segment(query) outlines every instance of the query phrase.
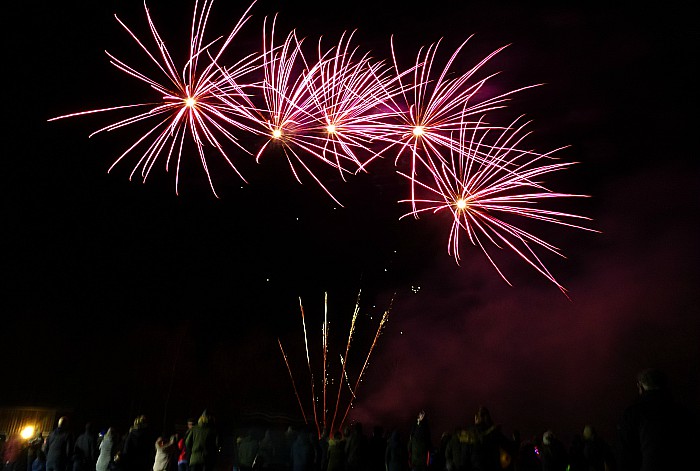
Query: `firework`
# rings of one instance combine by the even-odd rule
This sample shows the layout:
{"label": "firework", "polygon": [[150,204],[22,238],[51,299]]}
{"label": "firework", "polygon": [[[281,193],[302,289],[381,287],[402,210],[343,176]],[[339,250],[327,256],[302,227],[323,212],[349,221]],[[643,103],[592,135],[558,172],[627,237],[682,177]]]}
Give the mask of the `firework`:
{"label": "firework", "polygon": [[[233,65],[222,64],[224,54],[250,17],[251,3],[228,35],[205,42],[204,34],[214,0],[195,0],[187,59],[179,72],[145,4],[146,18],[155,48],[146,44],[115,15],[117,21],[147,56],[156,76],[138,70],[107,52],[111,64],[157,93],[155,102],[128,104],[63,115],[49,121],[112,111],[140,111],[90,134],[116,130],[139,123],[151,126],[111,164],[109,171],[128,156],[139,155],[129,179],[139,173],[144,183],[158,161],[164,161],[167,172],[175,166],[175,189],[177,194],[185,147],[194,147],[211,189],[216,197],[210,166],[212,152],[222,159],[245,181],[223,144],[230,144],[259,162],[273,147],[284,155],[296,180],[301,183],[301,168],[337,203],[342,206],[314,171],[318,162],[337,170],[342,178],[366,170],[370,162],[390,154],[396,166],[408,159],[407,171],[397,172],[410,181],[410,211],[402,216],[449,212],[453,218],[447,249],[459,264],[462,236],[481,249],[505,281],[509,282],[493,259],[490,250],[508,248],[565,292],[535,252],[541,248],[561,256],[560,249],[509,222],[512,215],[591,231],[576,222],[588,218],[538,207],[538,203],[557,198],[583,196],[550,191],[538,181],[541,176],[568,168],[573,164],[555,160],[551,152],[544,154],[523,150],[524,126],[519,119],[504,127],[490,121],[492,111],[506,106],[512,95],[537,84],[501,93],[487,94],[486,85],[496,74],[482,75],[482,68],[507,46],[492,51],[463,73],[454,67],[471,37],[461,43],[441,67],[438,52],[441,40],[419,50],[411,68],[400,69],[392,37],[390,62],[378,61],[353,43],[355,33],[344,33],[329,48],[319,38],[314,55],[304,55],[303,42],[292,29],[279,44],[274,33],[277,17],[263,22],[262,51],[245,55]],[[326,420],[326,376],[328,320],[323,329],[323,424]],[[265,139],[253,154],[239,140],[239,131]],[[354,313],[340,377],[344,375],[357,312]],[[335,420],[341,398],[339,389],[331,425]],[[312,371],[307,343],[307,364]],[[356,390],[347,381],[354,398]],[[320,422],[314,407],[314,421]]]}
{"label": "firework", "polygon": [[200,7],[196,1],[193,14],[188,59],[179,74],[169,51],[155,26],[148,8],[144,5],[147,20],[157,52],[153,52],[115,15],[116,20],[134,40],[157,68],[160,79],[155,79],[129,65],[107,52],[111,64],[118,69],[148,85],[160,96],[157,102],[124,105],[69,114],[54,118],[49,121],[104,112],[146,107],[147,110],[92,132],[91,136],[104,131],[112,131],[132,124],[144,122],[156,123],[111,164],[110,171],[131,152],[146,147],[130,175],[130,180],[139,171],[144,182],[147,178],[157,160],[164,158],[167,172],[170,168],[172,158],[176,161],[176,188],[177,192],[185,138],[190,139],[196,146],[199,159],[208,179],[211,190],[216,195],[204,147],[209,144],[243,180],[241,175],[223,147],[223,140],[233,143],[241,150],[250,154],[238,141],[231,129],[245,129],[239,118],[243,113],[237,104],[242,88],[236,81],[261,66],[259,55],[252,54],[245,57],[232,66],[224,67],[218,64],[222,55],[249,18],[248,14],[254,3],[249,6],[228,36],[204,44],[204,32],[214,0],[204,0]]}
{"label": "firework", "polygon": [[[415,186],[416,172],[419,167],[426,167],[430,173],[438,172],[444,150],[455,151],[461,146],[452,137],[460,128],[478,126],[482,128],[498,128],[478,119],[488,112],[505,106],[509,96],[530,87],[520,88],[488,98],[482,98],[480,92],[484,86],[495,74],[476,80],[475,76],[485,64],[505,48],[504,46],[490,53],[465,73],[457,74],[452,70],[454,62],[471,37],[461,44],[450,57],[439,74],[435,78],[436,56],[441,41],[419,50],[411,75],[400,71],[393,42],[391,42],[392,57],[397,78],[401,81],[400,94],[396,99],[391,98],[391,105],[394,111],[394,121],[385,122],[378,138],[387,143],[380,153],[396,148],[396,165],[406,155],[410,156],[411,199],[415,216]],[[412,77],[411,83],[403,83],[407,77]]]}
{"label": "firework", "polygon": [[415,175],[401,174],[426,193],[425,197],[403,200],[413,205],[413,210],[401,217],[429,212],[435,213],[449,212],[453,218],[448,243],[448,252],[460,263],[460,234],[466,233],[471,243],[482,250],[503,279],[510,284],[489,253],[487,245],[510,249],[564,292],[563,286],[559,284],[534,251],[535,245],[562,256],[558,248],[507,221],[511,215],[596,232],[571,221],[590,219],[582,216],[535,207],[539,203],[556,198],[585,197],[581,195],[552,192],[537,181],[541,176],[569,168],[573,163],[560,161],[552,156],[555,151],[545,154],[520,149],[526,134],[524,130],[527,124],[518,119],[505,129],[499,130],[485,128],[465,122],[458,134],[457,146],[449,149],[449,158],[442,158],[438,166],[431,168],[427,178],[418,180]]}
{"label": "firework", "polygon": [[[343,34],[337,44],[325,51],[319,39],[315,60],[304,55],[302,48],[303,39],[299,39],[293,29],[281,44],[276,45],[275,34],[276,17],[273,18],[269,34],[266,17],[263,29],[264,80],[258,85],[259,97],[250,96],[243,108],[250,123],[247,129],[267,139],[255,155],[258,162],[271,146],[282,150],[297,181],[302,182],[296,166],[303,168],[337,204],[341,204],[313,171],[310,159],[322,162],[338,170],[342,178],[363,168],[368,161],[377,156],[370,146],[370,141],[382,124],[378,119],[383,115],[377,111],[381,104],[400,91],[390,69],[381,62],[372,61],[368,53],[356,58],[357,48],[351,47],[352,35]],[[262,104],[255,104],[255,98],[261,98]]]}
{"label": "firework", "polygon": [[[308,343],[308,336],[307,334],[305,316],[303,306],[300,298],[300,309],[304,334],[305,346],[307,363],[310,376],[311,380],[311,394],[315,401],[316,394],[315,391],[315,382],[311,365]],[[313,412],[314,416],[314,420],[317,427],[318,436],[320,434],[319,422],[318,420],[317,409],[314,402]],[[325,336],[324,338],[324,345],[325,343]],[[327,298],[326,301],[327,304]]]}
{"label": "firework", "polygon": [[369,364],[370,356],[376,345],[383,328],[388,321],[388,317],[391,309],[391,303],[390,306],[383,314],[374,338],[370,346],[369,350],[362,367],[358,375],[354,388],[350,388],[351,395],[351,399],[348,403],[346,410],[341,421],[341,425],[345,422],[354,401],[362,379]]}
{"label": "firework", "polygon": [[387,118],[393,117],[394,111],[387,108],[387,104],[393,97],[402,92],[399,79],[383,61],[375,61],[367,52],[357,59],[358,47],[351,46],[354,33],[349,34],[343,33],[337,45],[325,51],[322,46],[322,40],[318,41],[318,66],[311,68],[316,73],[308,83],[312,99],[318,111],[316,126],[311,135],[317,141],[324,159],[332,158],[339,168],[343,159],[357,166],[357,170],[363,170],[370,161],[379,156],[372,148],[373,141],[382,133],[382,129]]}
{"label": "firework", "polygon": [[[346,367],[349,353],[355,330],[356,323],[359,310],[360,297],[358,293],[358,296],[351,320],[349,332],[344,355],[341,361],[341,370],[340,379],[338,383],[338,392],[331,425],[330,430],[335,430],[335,421],[339,406],[342,389],[342,380],[347,376]],[[341,423],[338,428],[342,428],[342,423]],[[354,396],[354,391],[350,393]]]}
{"label": "firework", "polygon": [[[275,16],[268,34],[267,17],[263,26],[263,62],[264,80],[253,86],[257,89],[259,96],[251,96],[241,95],[246,104],[238,110],[250,121],[246,128],[253,133],[265,137],[266,141],[258,150],[255,157],[258,162],[269,147],[275,147],[282,150],[297,181],[302,184],[296,164],[301,166],[323,189],[335,202],[340,203],[325,186],[312,170],[306,161],[309,154],[319,156],[313,145],[309,144],[307,136],[313,127],[315,108],[309,92],[308,83],[315,72],[306,70],[300,41],[293,29],[286,37],[282,45],[275,45]],[[324,162],[343,171],[344,169],[331,160],[321,157]],[[255,104],[256,98],[262,100],[263,104]]]}
{"label": "firework", "polygon": [[[353,312],[344,353],[340,355],[340,369],[337,383],[338,387],[336,400],[330,421],[328,416],[330,411],[326,407],[326,398],[328,391],[330,369],[327,363],[328,353],[328,341],[329,327],[327,311],[328,302],[327,293],[325,298],[324,319],[322,330],[322,370],[323,374],[322,387],[322,404],[323,410],[320,415],[317,410],[319,400],[316,396],[316,390],[311,357],[309,351],[309,347],[304,310],[300,301],[306,356],[310,379],[311,403],[315,425],[320,436],[322,429],[330,431],[341,429],[356,398],[360,383],[367,369],[370,357],[387,322],[391,307],[385,311],[379,323],[376,333],[367,353],[362,366],[356,377],[354,388],[351,383],[348,362],[358,320],[360,298],[359,293]],[[308,424],[308,419],[300,398],[295,379],[290,367],[289,362],[281,343],[278,339],[282,353],[304,421]],[[350,393],[350,399],[337,427],[335,426],[338,415],[341,411],[340,407],[344,383]]]}

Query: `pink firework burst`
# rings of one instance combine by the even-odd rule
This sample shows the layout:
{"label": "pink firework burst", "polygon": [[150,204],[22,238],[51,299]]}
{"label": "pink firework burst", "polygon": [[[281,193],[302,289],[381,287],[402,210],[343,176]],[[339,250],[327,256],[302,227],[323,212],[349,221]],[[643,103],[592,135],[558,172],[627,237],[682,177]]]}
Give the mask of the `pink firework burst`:
{"label": "pink firework burst", "polygon": [[[461,144],[451,137],[462,128],[476,126],[477,120],[482,128],[490,127],[475,116],[481,117],[488,111],[504,107],[509,95],[531,87],[524,87],[491,97],[482,98],[479,93],[493,74],[477,80],[476,75],[486,63],[506,47],[493,51],[464,73],[456,74],[451,68],[470,37],[457,48],[436,77],[433,73],[440,41],[418,51],[415,64],[411,69],[412,82],[403,84],[405,72],[400,72],[393,43],[391,44],[392,56],[397,76],[402,83],[401,100],[391,100],[394,111],[394,121],[384,123],[380,139],[389,143],[381,152],[397,147],[396,164],[406,155],[410,156],[411,201],[415,200],[415,188],[416,170],[423,165],[432,173],[439,172],[444,150],[459,151]],[[412,202],[415,216],[419,213]],[[466,120],[473,117],[472,121]]]}
{"label": "pink firework burst", "polygon": [[556,198],[581,197],[585,196],[550,191],[538,181],[541,176],[569,168],[573,163],[560,161],[551,156],[556,150],[544,155],[519,148],[527,134],[523,131],[527,124],[518,119],[510,127],[500,130],[480,127],[480,123],[465,123],[458,133],[457,144],[449,149],[449,158],[441,159],[438,165],[431,166],[428,178],[417,180],[414,175],[401,174],[426,193],[426,197],[401,201],[413,204],[413,210],[401,217],[429,212],[435,213],[449,212],[453,218],[448,243],[448,251],[459,264],[461,236],[465,232],[471,243],[481,249],[504,280],[510,283],[491,256],[488,247],[509,248],[565,293],[565,288],[555,279],[533,249],[539,247],[563,257],[557,247],[507,221],[512,216],[528,218],[594,232],[598,232],[575,223],[590,218],[538,207],[539,203]]}
{"label": "pink firework burst", "polygon": [[333,200],[342,205],[312,170],[312,161],[319,161],[338,170],[342,178],[363,169],[369,160],[377,156],[371,148],[371,141],[383,124],[382,118],[394,113],[379,112],[380,107],[400,91],[397,80],[383,62],[374,62],[368,53],[358,57],[357,48],[351,46],[352,34],[343,34],[336,45],[324,50],[320,39],[317,48],[317,57],[312,61],[303,54],[302,46],[303,40],[297,38],[295,31],[289,33],[281,45],[275,45],[275,16],[268,36],[266,18],[263,35],[264,81],[254,86],[260,89],[261,104],[255,105],[256,96],[247,96],[244,109],[251,124],[247,129],[267,139],[257,153],[256,160],[260,160],[269,147],[273,146],[282,150],[297,181],[302,182],[296,167],[301,166]]}
{"label": "pink firework burst", "polygon": [[341,166],[341,158],[354,163],[359,170],[364,170],[369,161],[380,156],[370,148],[376,136],[381,135],[385,120],[395,113],[386,106],[393,97],[401,92],[399,79],[392,72],[391,68],[382,61],[374,61],[368,52],[357,58],[358,47],[351,47],[354,32],[348,35],[344,32],[337,44],[324,52],[320,39],[318,45],[318,65],[310,69],[316,73],[308,83],[313,101],[318,111],[315,115],[317,120],[312,136],[317,140],[323,156],[332,155],[337,165]]}
{"label": "pink firework burst", "polygon": [[[241,108],[252,123],[248,128],[251,132],[268,138],[256,153],[256,162],[260,160],[266,149],[272,145],[280,147],[285,154],[293,174],[300,184],[301,180],[295,166],[294,162],[302,166],[306,171],[324,190],[333,199],[340,204],[314,173],[306,162],[307,153],[314,154],[314,148],[308,144],[306,137],[312,128],[315,120],[314,115],[315,108],[308,89],[308,82],[314,73],[304,69],[305,60],[301,48],[301,43],[293,29],[281,45],[275,45],[275,17],[272,22],[268,40],[267,17],[263,26],[263,62],[264,80],[254,86],[260,91],[263,104],[257,106],[254,102],[255,96],[243,96],[247,106]],[[333,161],[323,159],[325,162],[337,167]]]}
{"label": "pink firework burst", "polygon": [[118,22],[136,42],[156,67],[163,78],[155,79],[134,68],[107,52],[111,63],[120,70],[145,83],[161,96],[158,102],[132,104],[68,114],[54,118],[48,121],[103,112],[143,107],[147,110],[97,130],[91,136],[103,131],[111,131],[133,124],[147,121],[156,123],[111,164],[110,171],[130,153],[145,146],[131,174],[130,180],[139,170],[144,183],[158,158],[165,158],[165,167],[168,172],[173,158],[176,162],[176,189],[177,193],[185,137],[191,139],[196,146],[200,162],[207,176],[211,190],[216,195],[209,169],[205,146],[209,145],[222,157],[239,176],[244,179],[223,148],[223,141],[231,142],[246,153],[250,154],[238,141],[230,128],[245,129],[239,118],[244,113],[239,109],[238,98],[243,88],[236,81],[261,66],[259,54],[251,54],[241,59],[234,66],[222,67],[217,63],[238,32],[250,18],[248,14],[254,3],[249,6],[228,36],[204,44],[204,32],[214,0],[204,0],[201,4],[195,1],[191,30],[188,59],[179,74],[169,51],[155,26],[148,8],[144,5],[148,24],[158,52],[154,53],[115,15]]}

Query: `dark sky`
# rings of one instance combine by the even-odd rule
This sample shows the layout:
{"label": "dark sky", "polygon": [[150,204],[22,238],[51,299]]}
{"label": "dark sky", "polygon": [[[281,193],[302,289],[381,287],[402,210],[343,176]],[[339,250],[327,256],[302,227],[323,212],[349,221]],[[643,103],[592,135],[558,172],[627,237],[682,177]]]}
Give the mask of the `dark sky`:
{"label": "dark sky", "polygon": [[[557,227],[532,227],[560,248],[568,258],[544,257],[546,264],[568,290],[571,299],[509,252],[498,257],[513,286],[507,286],[477,248],[465,244],[460,267],[446,252],[449,220],[429,218],[397,220],[408,208],[396,203],[409,191],[388,158],[369,173],[341,181],[334,172],[318,171],[345,207],[338,206],[307,176],[299,186],[281,156],[270,155],[257,164],[241,164],[248,185],[224,166],[213,166],[219,200],[212,195],[193,155],[176,196],[173,175],[157,165],[147,184],[127,180],[133,161],[106,171],[137,135],[130,129],[88,137],[89,133],[117,119],[106,115],[47,123],[47,119],[67,113],[138,101],[149,91],[110,65],[104,49],[136,66],[147,61],[111,15],[116,13],[143,38],[148,38],[142,2],[130,1],[29,2],[4,14],[4,78],[2,271],[3,361],[5,372],[0,403],[12,405],[55,404],[103,420],[127,422],[139,412],[178,420],[208,407],[238,417],[255,412],[294,415],[299,411],[276,339],[282,339],[299,383],[308,384],[299,302],[304,301],[314,371],[319,367],[324,293],[328,293],[334,367],[342,353],[356,296],[362,289],[360,318],[348,367],[356,376],[383,311],[394,297],[390,319],[375,349],[350,418],[369,424],[404,425],[423,407],[439,432],[470,421],[478,405],[486,404],[505,429],[537,434],[550,427],[566,436],[592,422],[612,441],[616,419],[635,395],[634,376],[642,367],[659,366],[669,373],[676,397],[698,411],[700,348],[698,229],[698,163],[695,139],[697,91],[691,72],[697,65],[697,31],[688,12],[677,7],[531,6],[485,2],[433,2],[412,10],[403,2],[353,2],[331,6],[317,2],[259,2],[236,44],[242,53],[259,48],[263,16],[279,12],[280,32],[296,26],[300,36],[336,35],[357,28],[357,43],[385,58],[391,33],[407,66],[420,47],[444,37],[443,59],[469,35],[475,34],[458,61],[466,68],[499,46],[510,44],[485,70],[500,73],[493,84],[506,90],[536,83],[546,84],[517,95],[503,115],[512,119],[522,114],[533,120],[531,141],[541,152],[568,145],[559,155],[580,164],[547,180],[555,190],[591,195],[588,199],[565,202],[565,210],[591,217],[597,234]],[[186,47],[193,1],[152,1],[148,2],[157,27],[173,51]],[[211,38],[226,33],[247,5],[221,1],[214,4],[208,32]],[[299,386],[309,413],[310,393]]]}

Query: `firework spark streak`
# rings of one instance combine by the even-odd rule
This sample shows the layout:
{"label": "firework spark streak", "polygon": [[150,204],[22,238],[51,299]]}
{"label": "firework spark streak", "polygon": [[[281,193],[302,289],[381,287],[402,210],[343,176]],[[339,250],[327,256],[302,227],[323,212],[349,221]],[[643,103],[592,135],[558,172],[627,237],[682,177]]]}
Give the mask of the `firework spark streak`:
{"label": "firework spark streak", "polygon": [[[231,32],[223,41],[216,40],[204,45],[204,32],[214,0],[204,0],[200,10],[199,3],[195,2],[191,31],[188,60],[179,74],[164,41],[157,30],[148,9],[144,4],[148,24],[158,52],[154,54],[115,14],[118,22],[146,54],[166,80],[159,81],[134,68],[107,52],[111,64],[123,72],[145,83],[162,97],[159,102],[124,105],[69,114],[50,119],[49,121],[109,111],[123,110],[138,107],[148,107],[148,110],[94,131],[91,136],[103,131],[112,131],[135,123],[156,120],[156,124],[144,134],[113,163],[109,170],[142,144],[147,146],[130,175],[130,180],[140,168],[142,180],[146,180],[155,163],[161,156],[165,156],[166,171],[169,170],[171,158],[176,157],[176,193],[178,187],[185,137],[189,136],[196,146],[198,155],[212,191],[216,195],[204,147],[210,144],[238,175],[243,178],[223,148],[222,138],[234,144],[247,153],[229,128],[246,129],[237,117],[243,114],[236,102],[242,88],[235,86],[235,81],[259,67],[259,58],[254,54],[247,56],[231,67],[221,67],[218,62],[223,53],[249,18],[248,14],[253,5],[249,6]],[[205,56],[209,63],[200,70],[199,63]],[[211,51],[216,42],[220,43],[217,51]]]}
{"label": "firework spark streak", "polygon": [[[314,377],[312,370],[309,348],[308,338],[306,334],[305,314],[302,307],[302,322],[304,330],[304,339],[308,366],[311,379],[311,405],[314,409],[314,418],[319,437],[323,428],[331,431],[336,430],[335,423],[338,416],[341,399],[341,394],[346,384],[350,394],[349,402],[337,428],[342,427],[355,400],[359,384],[369,364],[370,357],[375,348],[381,333],[388,320],[390,308],[385,311],[381,319],[375,335],[363,364],[357,376],[354,388],[350,379],[348,367],[349,353],[356,329],[358,316],[360,309],[359,304],[360,294],[358,296],[351,321],[344,354],[340,354],[340,369],[338,381],[338,395],[329,428],[326,406],[326,399],[327,377],[329,373],[327,362],[329,324],[327,314],[327,293],[325,297],[324,318],[322,329],[323,384],[323,412],[320,416],[316,410],[318,401],[315,394]],[[289,362],[281,343],[278,339],[285,363],[290,376],[295,394],[305,422],[307,416],[304,410]]]}
{"label": "firework spark streak", "polygon": [[528,218],[594,232],[596,231],[567,221],[590,219],[582,216],[534,207],[536,203],[557,198],[586,196],[552,192],[536,181],[541,176],[570,167],[573,163],[557,161],[551,155],[554,151],[547,154],[540,154],[530,151],[520,150],[520,146],[527,133],[523,133],[526,124],[516,120],[507,129],[498,131],[465,123],[459,132],[458,147],[450,149],[450,158],[441,160],[439,168],[433,169],[429,178],[417,180],[414,175],[399,173],[427,193],[425,198],[403,200],[414,205],[414,209],[402,217],[428,212],[437,213],[445,211],[452,215],[452,225],[448,242],[448,251],[459,264],[460,256],[460,234],[465,231],[473,245],[480,247],[502,278],[510,284],[489,253],[485,244],[487,242],[500,249],[506,246],[558,287],[563,293],[567,292],[548,270],[532,248],[531,243],[563,257],[558,248],[500,218],[509,215]]}
{"label": "firework spark streak", "polygon": [[328,296],[325,292],[324,299],[324,321],[322,331],[323,366],[323,423],[326,424],[327,416],[327,407],[326,403],[327,391],[327,362],[328,340]]}

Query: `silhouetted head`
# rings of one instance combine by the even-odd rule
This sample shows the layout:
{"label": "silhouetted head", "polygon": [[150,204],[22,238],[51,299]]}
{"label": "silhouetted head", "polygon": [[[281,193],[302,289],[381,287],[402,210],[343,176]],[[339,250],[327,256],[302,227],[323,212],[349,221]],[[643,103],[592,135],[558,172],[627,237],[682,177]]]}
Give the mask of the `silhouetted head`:
{"label": "silhouetted head", "polygon": [[392,431],[390,436],[389,441],[396,445],[400,443],[400,432],[396,429]]}
{"label": "silhouetted head", "polygon": [[147,426],[147,419],[145,415],[139,415],[134,419],[133,428],[143,428]]}
{"label": "silhouetted head", "polygon": [[474,420],[475,424],[489,427],[493,425],[493,422],[489,411],[486,407],[480,406],[475,414]]}
{"label": "silhouetted head", "polygon": [[649,368],[641,371],[637,376],[637,385],[640,393],[652,390],[662,390],[666,388],[667,384],[667,379],[665,374],[660,370],[653,368]]}
{"label": "silhouetted head", "polygon": [[555,437],[554,432],[550,430],[547,430],[543,435],[542,441],[544,445],[550,445],[553,441]]}

